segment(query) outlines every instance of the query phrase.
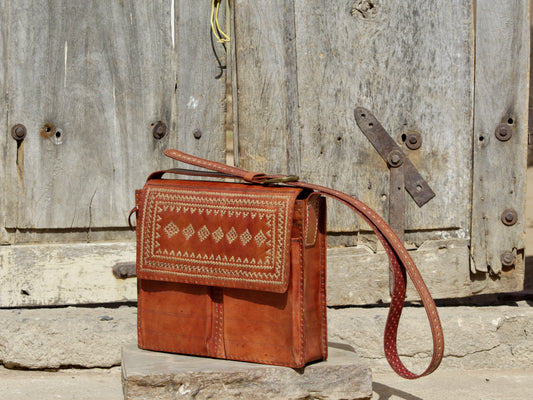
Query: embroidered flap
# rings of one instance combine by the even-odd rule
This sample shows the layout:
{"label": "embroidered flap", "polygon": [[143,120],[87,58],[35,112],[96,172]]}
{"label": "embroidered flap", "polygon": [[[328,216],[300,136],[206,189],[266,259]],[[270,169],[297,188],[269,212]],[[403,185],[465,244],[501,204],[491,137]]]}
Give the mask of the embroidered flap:
{"label": "embroidered flap", "polygon": [[287,290],[290,266],[290,239],[295,201],[300,189],[285,187],[267,187],[228,183],[175,180],[149,181],[146,186],[139,207],[137,263],[137,276],[141,278],[215,286],[242,288],[283,293]]}

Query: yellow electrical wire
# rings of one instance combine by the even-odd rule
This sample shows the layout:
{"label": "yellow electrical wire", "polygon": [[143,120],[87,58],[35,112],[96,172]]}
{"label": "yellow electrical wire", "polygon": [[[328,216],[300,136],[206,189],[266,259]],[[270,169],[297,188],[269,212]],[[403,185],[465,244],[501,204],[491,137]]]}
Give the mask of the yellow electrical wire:
{"label": "yellow electrical wire", "polygon": [[[212,4],[210,21],[213,34],[217,40],[217,44],[218,43],[230,42],[230,38],[226,33],[221,30],[219,23],[219,12],[220,4],[221,0],[212,0]],[[222,37],[218,36],[218,32],[220,33]]]}

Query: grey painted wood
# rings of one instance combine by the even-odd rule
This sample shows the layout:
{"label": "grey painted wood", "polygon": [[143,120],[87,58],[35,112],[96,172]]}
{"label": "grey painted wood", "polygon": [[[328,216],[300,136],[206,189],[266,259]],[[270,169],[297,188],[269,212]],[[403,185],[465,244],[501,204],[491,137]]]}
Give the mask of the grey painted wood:
{"label": "grey painted wood", "polygon": [[[133,190],[141,186],[149,172],[173,163],[163,160],[162,150],[171,146],[219,160],[224,157],[223,114],[223,83],[214,79],[214,65],[209,36],[209,5],[192,4],[188,1],[148,2],[134,0],[119,2],[94,1],[80,3],[57,0],[12,2],[9,7],[8,82],[10,89],[8,99],[8,126],[20,122],[28,127],[28,136],[24,144],[24,177],[19,183],[15,164],[16,143],[7,143],[7,185],[9,189],[6,222],[7,228],[38,229],[104,228],[125,226],[127,214],[133,203]],[[152,136],[151,122],[165,121],[170,131],[166,138],[156,142]],[[46,121],[60,129],[60,137],[42,138],[38,131]],[[204,134],[200,140],[194,139],[191,132],[199,128]]]}
{"label": "grey painted wood", "polygon": [[[523,255],[525,223],[524,211],[525,197],[525,180],[527,156],[529,46],[528,2],[508,0],[504,2],[489,1],[477,2],[475,100],[473,177],[472,234],[472,272],[489,272],[499,275],[502,270],[501,255],[505,252],[512,252],[521,259]],[[513,132],[512,138],[505,142],[498,141],[494,133],[499,123],[509,124]],[[515,209],[518,215],[518,222],[512,227],[504,225],[500,219],[504,209]],[[513,270],[508,268],[503,275],[512,274]]]}

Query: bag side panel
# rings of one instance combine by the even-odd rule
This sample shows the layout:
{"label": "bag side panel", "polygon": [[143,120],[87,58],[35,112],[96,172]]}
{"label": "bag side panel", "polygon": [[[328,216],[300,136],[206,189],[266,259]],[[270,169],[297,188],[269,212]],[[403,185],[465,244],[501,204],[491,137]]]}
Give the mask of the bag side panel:
{"label": "bag side panel", "polygon": [[313,240],[306,240],[309,245],[304,248],[304,280],[305,324],[306,362],[327,359],[327,317],[326,294],[326,202],[324,196],[314,195],[309,199],[307,207],[308,213],[306,217],[306,232],[311,232]]}

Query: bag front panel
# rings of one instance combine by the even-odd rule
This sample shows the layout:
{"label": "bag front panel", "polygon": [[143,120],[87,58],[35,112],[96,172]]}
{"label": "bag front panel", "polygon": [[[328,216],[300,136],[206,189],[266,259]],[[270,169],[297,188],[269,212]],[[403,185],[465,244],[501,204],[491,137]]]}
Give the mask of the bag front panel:
{"label": "bag front panel", "polygon": [[138,279],[138,346],[144,349],[198,355],[208,355],[208,344],[213,335],[212,330],[213,308],[210,287],[206,286]]}

